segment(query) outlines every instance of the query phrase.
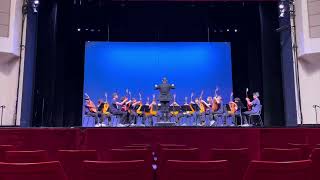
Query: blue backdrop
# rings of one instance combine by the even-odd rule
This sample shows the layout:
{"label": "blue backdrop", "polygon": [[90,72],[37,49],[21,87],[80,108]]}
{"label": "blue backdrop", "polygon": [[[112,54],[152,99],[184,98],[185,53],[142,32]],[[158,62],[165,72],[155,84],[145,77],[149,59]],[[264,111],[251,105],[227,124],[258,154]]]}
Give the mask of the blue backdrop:
{"label": "blue backdrop", "polygon": [[133,97],[138,98],[138,93],[141,92],[144,103],[147,97],[152,98],[152,94],[158,95],[158,92],[153,89],[155,84],[161,83],[162,77],[167,77],[170,83],[175,84],[176,88],[173,92],[177,94],[177,100],[181,105],[184,101],[184,97],[187,96],[189,101],[191,92],[195,93],[197,98],[200,94],[201,90],[204,90],[204,98],[210,95],[213,96],[216,85],[220,89],[219,93],[227,104],[232,89],[232,79],[231,56],[230,43],[224,42],[149,42],[86,42],[85,61],[84,92],[88,94],[96,103],[99,98],[104,99],[104,93],[108,92],[110,102],[112,92],[118,92],[120,96],[124,95],[127,88],[132,92]]}

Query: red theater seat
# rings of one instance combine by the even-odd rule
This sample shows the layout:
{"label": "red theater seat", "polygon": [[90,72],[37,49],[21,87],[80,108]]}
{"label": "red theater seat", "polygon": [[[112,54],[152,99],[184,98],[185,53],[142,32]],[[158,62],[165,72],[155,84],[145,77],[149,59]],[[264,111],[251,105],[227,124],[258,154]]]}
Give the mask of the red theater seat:
{"label": "red theater seat", "polygon": [[59,162],[55,161],[53,162],[29,163],[0,163],[0,179],[3,180],[67,180],[67,179]]}
{"label": "red theater seat", "polygon": [[49,159],[48,152],[44,150],[37,150],[35,151],[9,151],[5,152],[5,162],[12,163],[30,163],[45,162],[49,161]]}
{"label": "red theater seat", "polygon": [[15,150],[15,146],[13,145],[0,145],[0,162],[4,162],[5,160],[5,152],[7,151],[11,151]]}
{"label": "red theater seat", "polygon": [[230,179],[229,174],[229,168],[228,164],[229,164],[226,160],[214,161],[185,161],[173,160],[169,160],[167,163],[166,173],[164,173],[168,176],[164,177],[165,180],[228,180]]}
{"label": "red theater seat", "polygon": [[152,159],[152,154],[150,150],[144,149],[112,149],[109,151],[112,162],[113,161],[122,161],[139,160],[143,160],[147,163],[145,164],[150,164],[151,167]]}
{"label": "red theater seat", "polygon": [[311,153],[313,148],[312,145],[308,144],[302,144],[288,143],[288,147],[291,148],[299,148],[303,151],[302,152],[303,159],[309,159]]}
{"label": "red theater seat", "polygon": [[133,145],[130,145],[122,147],[125,149],[146,149],[151,150],[151,147],[149,146],[139,146]]}
{"label": "red theater seat", "polygon": [[134,180],[150,180],[150,178],[148,174],[146,174],[145,164],[143,160],[137,160],[133,161],[84,161],[82,164],[82,171],[81,169],[82,178],[78,180],[129,180],[127,179]]}
{"label": "red theater seat", "polygon": [[59,150],[58,153],[58,158],[62,165],[62,166],[64,169],[69,178],[69,180],[77,180],[82,177],[81,176],[80,169],[81,171],[81,165],[82,161],[87,160],[97,160],[97,154],[96,150]]}
{"label": "red theater seat", "polygon": [[160,158],[160,154],[162,149],[186,149],[187,147],[186,145],[172,144],[158,144],[156,150],[156,155],[158,158],[158,159]]}
{"label": "red theater seat", "polygon": [[110,155],[112,161],[121,161],[140,160],[144,160],[145,162],[147,172],[151,180],[153,172],[152,164],[153,160],[153,158],[151,150],[143,149],[113,149],[109,151]]}
{"label": "red theater seat", "polygon": [[272,148],[266,148],[262,150],[261,159],[263,161],[296,161],[303,160],[303,154],[301,149],[299,148],[286,149]]}
{"label": "red theater seat", "polygon": [[249,165],[249,166],[244,177],[244,180],[310,180],[311,176],[311,161],[309,160],[301,160],[303,161],[299,161],[277,162],[254,161],[252,161]]}
{"label": "red theater seat", "polygon": [[159,162],[158,164],[157,175],[160,180],[167,180],[163,177],[166,177],[165,173],[167,172],[166,167],[167,169],[167,165],[166,164],[168,160],[177,160],[192,161],[196,161],[200,160],[200,155],[199,150],[198,148],[182,149],[171,149],[163,148],[165,149],[161,149],[160,154]]}
{"label": "red theater seat", "polygon": [[211,149],[211,159],[209,160],[228,160],[230,168],[231,178],[234,180],[242,180],[244,174],[247,168],[250,161],[248,148],[242,148],[240,149]]}
{"label": "red theater seat", "polygon": [[313,179],[315,180],[319,180],[320,178],[320,174],[319,170],[320,168],[320,148],[315,148],[315,150],[314,148],[310,157],[312,161],[312,169]]}

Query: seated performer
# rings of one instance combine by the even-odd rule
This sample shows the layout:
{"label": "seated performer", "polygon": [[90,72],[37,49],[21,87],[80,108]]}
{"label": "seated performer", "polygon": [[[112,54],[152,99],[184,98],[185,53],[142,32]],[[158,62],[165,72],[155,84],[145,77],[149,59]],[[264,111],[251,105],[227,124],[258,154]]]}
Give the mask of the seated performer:
{"label": "seated performer", "polygon": [[205,119],[205,108],[203,104],[201,102],[201,97],[199,98],[195,98],[195,104],[197,105],[195,111],[194,116],[195,120],[195,124],[196,126],[200,126],[204,125]]}
{"label": "seated performer", "polygon": [[85,102],[86,102],[85,107],[89,110],[85,112],[86,115],[91,116],[95,118],[95,126],[98,127],[102,125],[99,122],[99,116],[100,118],[100,122],[103,122],[104,116],[100,113],[98,112],[96,107],[95,105],[88,95],[86,93]]}
{"label": "seated performer", "polygon": [[[237,119],[240,117],[241,119],[241,113],[242,111],[245,107],[240,98],[236,97],[234,100],[234,101],[237,105],[237,107],[238,107],[236,112],[234,113],[236,121],[237,123]],[[239,124],[238,122],[237,124]]]}
{"label": "seated performer", "polygon": [[170,111],[171,117],[173,117],[174,118],[176,123],[179,124],[180,122],[180,118],[182,117],[180,113],[180,106],[176,101],[176,94],[174,94],[173,97],[173,101],[170,105]]}
{"label": "seated performer", "polygon": [[254,92],[253,95],[253,101],[249,101],[251,100],[248,98],[246,98],[246,100],[248,104],[248,105],[252,106],[252,109],[249,111],[247,111],[243,112],[244,123],[247,125],[249,125],[248,122],[248,118],[251,114],[255,114],[259,112],[261,108],[261,106],[259,98],[259,92]]}
{"label": "seated performer", "polygon": [[139,106],[140,108],[141,101],[138,101],[134,98],[133,97],[130,105],[129,108],[130,111],[128,112],[130,113],[129,117],[131,125],[129,126],[135,126],[137,123],[137,119],[138,115],[137,110]]}
{"label": "seated performer", "polygon": [[205,110],[205,121],[204,123],[206,124],[203,124],[208,126],[213,124],[213,114],[212,116],[213,111],[212,106],[213,108],[213,98],[210,96],[208,96],[207,99],[207,101],[202,100],[201,102],[204,106]]}
{"label": "seated performer", "polygon": [[217,126],[223,126],[224,124],[224,108],[222,100],[222,97],[220,96],[216,96],[218,97],[214,97],[213,102],[213,106],[214,108],[212,113],[214,117],[216,127]]}
{"label": "seated performer", "polygon": [[125,120],[127,113],[128,112],[121,111],[121,107],[129,100],[126,98],[124,98],[122,102],[118,102],[118,98],[119,98],[117,93],[113,93],[113,97],[111,106],[110,107],[110,113],[113,115],[119,116],[120,118],[120,122],[119,126],[124,126]]}

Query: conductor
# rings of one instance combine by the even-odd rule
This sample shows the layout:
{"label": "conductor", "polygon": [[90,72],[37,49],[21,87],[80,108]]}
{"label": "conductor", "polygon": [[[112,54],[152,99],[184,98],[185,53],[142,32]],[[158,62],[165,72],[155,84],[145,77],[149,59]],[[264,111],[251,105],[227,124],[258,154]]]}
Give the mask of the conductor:
{"label": "conductor", "polygon": [[170,90],[175,88],[174,84],[168,84],[168,80],[164,77],[162,80],[162,84],[158,85],[155,85],[155,90],[159,90],[160,94],[159,96],[159,100],[161,105],[160,109],[161,115],[161,119],[167,121],[168,121],[169,108],[169,104],[172,98],[170,92]]}

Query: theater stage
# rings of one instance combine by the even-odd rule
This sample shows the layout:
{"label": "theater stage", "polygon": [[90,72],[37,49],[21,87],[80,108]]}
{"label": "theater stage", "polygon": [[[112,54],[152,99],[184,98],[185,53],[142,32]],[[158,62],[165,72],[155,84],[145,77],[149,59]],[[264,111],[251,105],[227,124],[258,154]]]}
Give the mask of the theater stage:
{"label": "theater stage", "polygon": [[184,144],[191,147],[196,147],[200,149],[202,159],[207,159],[209,156],[210,148],[249,148],[251,159],[259,159],[261,148],[270,147],[287,147],[287,143],[312,144],[310,145],[320,144],[320,128],[2,128],[0,131],[0,144],[15,144],[18,150],[34,150],[39,149],[48,150],[52,159],[55,159],[55,152],[59,149],[97,149],[102,157],[102,151],[135,143],[145,143],[150,144],[155,148],[158,143],[177,144]]}

